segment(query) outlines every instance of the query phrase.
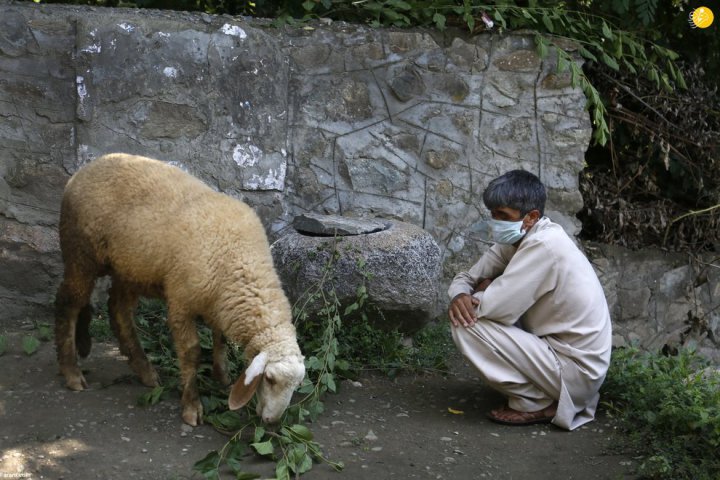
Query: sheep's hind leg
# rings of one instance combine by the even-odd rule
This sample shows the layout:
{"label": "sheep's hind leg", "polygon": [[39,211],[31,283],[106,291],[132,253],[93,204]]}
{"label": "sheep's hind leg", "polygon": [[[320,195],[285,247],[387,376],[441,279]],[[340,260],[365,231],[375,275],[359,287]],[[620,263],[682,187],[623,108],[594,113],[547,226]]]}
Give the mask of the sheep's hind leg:
{"label": "sheep's hind leg", "polygon": [[147,386],[154,387],[159,385],[159,378],[155,370],[149,361],[140,343],[134,321],[134,314],[138,299],[138,295],[122,281],[114,277],[109,294],[108,307],[111,326],[118,340],[121,353],[128,357],[131,369],[139,376],[142,383]]}
{"label": "sheep's hind leg", "polygon": [[231,381],[227,372],[227,347],[225,338],[220,330],[214,328],[212,329],[213,335],[213,378],[224,386],[230,385]]}
{"label": "sheep's hind leg", "polygon": [[203,409],[201,404],[197,387],[197,369],[201,351],[198,333],[195,327],[194,316],[175,306],[169,300],[168,305],[168,322],[172,335],[179,362],[182,393],[181,403],[183,420],[190,425],[195,426],[202,422]]}
{"label": "sheep's hind leg", "polygon": [[76,337],[78,326],[78,315],[82,316],[80,328],[83,329],[87,314],[90,296],[95,282],[95,276],[90,268],[83,268],[78,263],[66,262],[64,278],[57,291],[55,301],[55,337],[57,357],[61,374],[65,377],[67,388],[78,391],[89,387],[78,365],[78,349],[82,355],[89,353],[89,344],[82,337],[80,343],[76,342]]}
{"label": "sheep's hind leg", "polygon": [[81,358],[86,358],[90,353],[92,345],[92,340],[89,329],[89,326],[92,320],[93,310],[92,306],[88,304],[83,307],[79,312],[76,327],[75,334],[77,350],[78,353]]}

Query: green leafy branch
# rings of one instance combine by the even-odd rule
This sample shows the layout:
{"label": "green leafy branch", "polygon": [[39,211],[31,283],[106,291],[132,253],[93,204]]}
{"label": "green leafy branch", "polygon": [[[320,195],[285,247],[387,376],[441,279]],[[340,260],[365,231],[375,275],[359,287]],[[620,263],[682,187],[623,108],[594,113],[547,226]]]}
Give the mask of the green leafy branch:
{"label": "green leafy branch", "polygon": [[581,88],[586,96],[594,128],[593,139],[602,146],[607,142],[610,132],[607,122],[607,110],[600,95],[579,66],[565,49],[576,50],[584,59],[603,64],[615,71],[625,69],[636,75],[643,74],[656,85],[656,89],[671,92],[676,88],[687,88],[682,73],[675,63],[679,56],[676,52],[614,26],[606,19],[586,12],[565,10],[563,5],[546,8],[523,8],[511,6],[497,6],[493,13],[494,18],[504,29],[510,25],[514,29],[530,28],[536,30],[535,41],[539,57],[546,58],[553,49],[557,60],[557,69],[559,73],[570,71],[572,86]]}
{"label": "green leafy branch", "polygon": [[[348,361],[340,358],[340,349],[338,335],[342,328],[342,318],[360,312],[364,316],[363,308],[368,297],[365,281],[370,278],[365,269],[365,261],[361,257],[357,262],[357,268],[364,280],[357,288],[355,301],[346,307],[341,315],[342,306],[333,283],[336,264],[340,257],[337,247],[337,239],[335,239],[329,253],[328,259],[324,266],[320,280],[306,290],[297,301],[293,309],[296,324],[306,323],[310,322],[310,312],[314,306],[320,305],[322,307],[313,315],[321,319],[322,335],[319,342],[307,342],[310,354],[306,361],[307,377],[297,392],[307,395],[299,402],[298,421],[302,421],[305,414],[314,420],[324,409],[321,398],[327,392],[335,393],[337,389],[336,378],[339,374],[347,374],[351,368]],[[295,412],[292,407],[289,412]],[[312,325],[308,330],[313,330]]]}
{"label": "green leafy branch", "polygon": [[[305,473],[312,469],[314,461],[325,462],[338,471],[345,467],[339,462],[333,462],[323,456],[320,445],[314,441],[312,432],[305,426],[300,424],[282,425],[278,431],[271,431],[262,426],[256,417],[235,428],[236,432],[232,437],[220,450],[213,451],[194,464],[194,469],[202,474],[206,479],[219,479],[221,466],[226,465],[230,468],[237,479],[247,480],[258,478],[259,475],[244,471],[241,459],[250,449],[257,455],[270,459],[275,462],[275,479],[280,480],[289,480],[292,473],[296,477]],[[243,439],[243,435],[247,428],[253,428],[253,436],[248,439]]]}
{"label": "green leafy branch", "polygon": [[[342,326],[341,305],[332,282],[339,253],[334,243],[319,281],[309,287],[294,305],[293,314],[296,323],[309,322],[312,310],[320,304],[320,310],[312,316],[320,319],[323,326],[323,334],[319,341],[308,350],[310,354],[306,360],[306,377],[298,390],[303,397],[287,409],[281,420],[279,431],[266,430],[255,414],[253,405],[243,409],[248,421],[238,412],[227,411],[224,398],[203,398],[205,410],[212,412],[204,418],[221,432],[235,432],[230,440],[218,451],[211,452],[204,458],[196,463],[194,468],[210,479],[218,479],[221,466],[227,464],[240,479],[257,478],[242,470],[241,459],[248,447],[257,454],[276,462],[275,475],[278,480],[289,479],[291,474],[298,476],[310,470],[315,462],[324,462],[339,471],[345,466],[340,462],[335,462],[324,457],[310,430],[302,424],[306,419],[315,420],[324,412],[322,397],[326,392],[337,392],[336,373],[349,370],[349,362],[338,358],[339,350],[337,335]],[[367,296],[365,284],[358,286],[358,299],[344,310],[344,316],[362,308]],[[255,428],[252,442],[242,441],[242,433],[249,427]]]}

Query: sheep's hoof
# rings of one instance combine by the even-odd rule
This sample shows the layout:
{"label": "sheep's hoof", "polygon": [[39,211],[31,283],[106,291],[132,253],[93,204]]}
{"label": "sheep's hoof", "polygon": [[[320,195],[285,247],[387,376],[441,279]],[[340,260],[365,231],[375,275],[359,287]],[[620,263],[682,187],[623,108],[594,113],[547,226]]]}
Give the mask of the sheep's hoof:
{"label": "sheep's hoof", "polygon": [[197,426],[198,424],[202,424],[202,417],[203,411],[201,403],[199,401],[193,404],[184,406],[182,416],[183,421],[189,425],[193,426]]}
{"label": "sheep's hoof", "polygon": [[81,373],[71,376],[66,376],[66,387],[71,390],[76,391],[81,391],[88,388],[88,384],[85,379],[83,375]]}
{"label": "sheep's hoof", "polygon": [[155,370],[152,367],[144,371],[139,374],[141,382],[148,387],[155,387],[160,386],[159,377]]}

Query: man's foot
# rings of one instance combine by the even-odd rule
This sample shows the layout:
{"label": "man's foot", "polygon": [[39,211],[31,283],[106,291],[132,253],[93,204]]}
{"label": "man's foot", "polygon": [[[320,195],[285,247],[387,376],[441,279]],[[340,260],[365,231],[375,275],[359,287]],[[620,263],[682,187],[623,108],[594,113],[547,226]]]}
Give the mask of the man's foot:
{"label": "man's foot", "polygon": [[507,425],[526,425],[550,423],[555,416],[557,411],[557,402],[553,402],[551,405],[541,410],[533,412],[524,412],[518,411],[506,406],[493,410],[488,413],[488,418],[495,422]]}

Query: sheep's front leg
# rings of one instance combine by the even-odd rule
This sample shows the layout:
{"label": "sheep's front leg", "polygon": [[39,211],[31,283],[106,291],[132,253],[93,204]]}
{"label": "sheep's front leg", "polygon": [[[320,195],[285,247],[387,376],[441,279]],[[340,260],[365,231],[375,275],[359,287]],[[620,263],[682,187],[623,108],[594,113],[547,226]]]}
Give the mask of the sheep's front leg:
{"label": "sheep's front leg", "polygon": [[116,277],[113,277],[112,284],[109,294],[108,307],[111,326],[118,340],[121,353],[128,357],[131,369],[139,376],[142,383],[147,386],[154,387],[159,385],[159,378],[155,370],[149,361],[140,343],[134,321],[134,314],[138,299],[137,294],[127,285]]}
{"label": "sheep's front leg", "polygon": [[182,393],[181,403],[183,420],[190,425],[195,426],[202,422],[203,409],[201,404],[197,387],[197,369],[201,351],[199,337],[194,322],[194,316],[169,303],[168,322],[172,335],[179,362]]}
{"label": "sheep's front leg", "polygon": [[213,378],[224,386],[230,385],[231,381],[227,372],[227,347],[225,338],[220,330],[213,328]]}

